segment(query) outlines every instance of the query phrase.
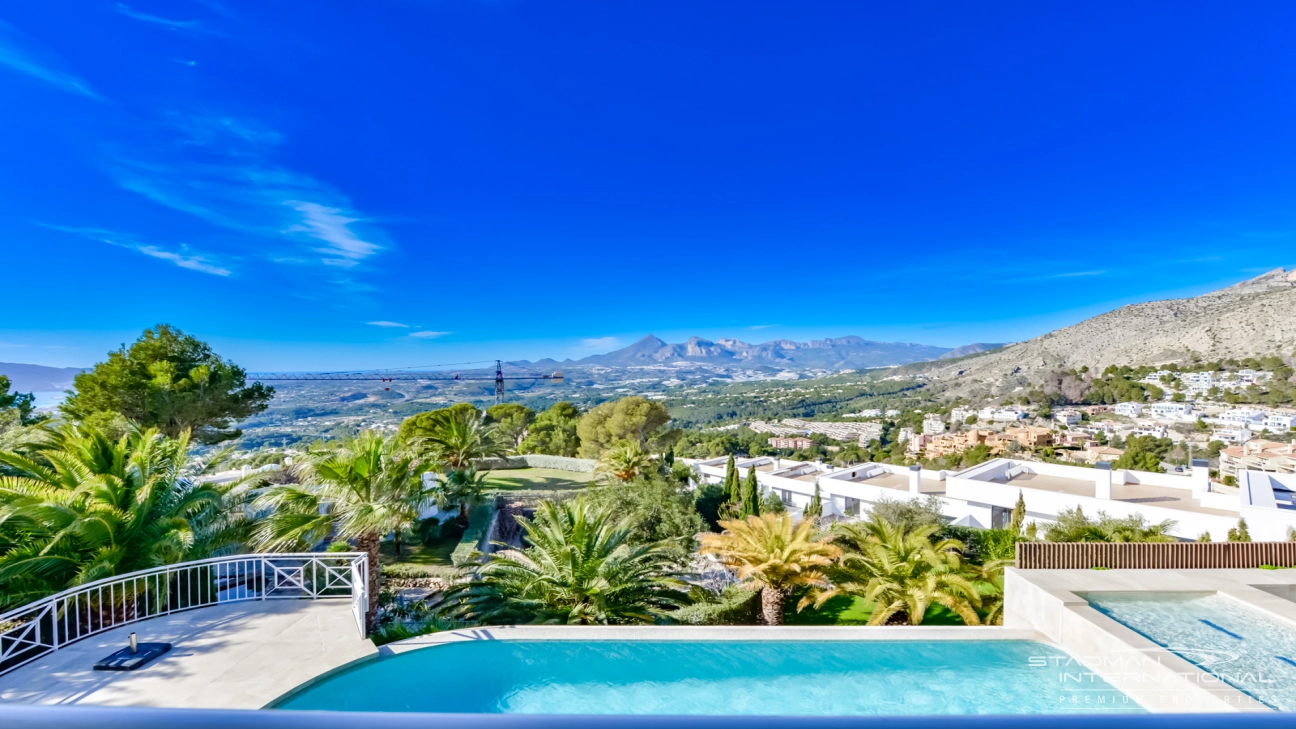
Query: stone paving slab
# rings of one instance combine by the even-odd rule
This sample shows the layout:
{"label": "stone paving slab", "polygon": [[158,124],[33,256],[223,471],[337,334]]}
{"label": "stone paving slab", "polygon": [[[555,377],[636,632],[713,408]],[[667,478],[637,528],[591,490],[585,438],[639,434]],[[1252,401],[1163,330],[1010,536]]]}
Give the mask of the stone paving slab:
{"label": "stone paving slab", "polygon": [[[298,685],[353,662],[378,655],[377,647],[359,635],[349,600],[271,600],[234,603],[155,618],[105,632],[55,652],[0,677],[0,702],[49,705],[145,706],[187,708],[261,708]],[[127,645],[130,632],[137,632],[140,642],[171,642],[173,650],[134,673],[93,671],[94,662]]]}

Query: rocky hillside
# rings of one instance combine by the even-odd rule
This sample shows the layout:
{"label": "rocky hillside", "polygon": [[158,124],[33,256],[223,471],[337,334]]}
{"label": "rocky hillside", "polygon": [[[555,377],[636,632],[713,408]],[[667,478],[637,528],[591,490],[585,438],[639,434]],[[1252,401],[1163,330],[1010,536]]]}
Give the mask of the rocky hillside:
{"label": "rocky hillside", "polygon": [[1250,280],[1194,298],[1157,301],[1126,306],[1036,338],[978,356],[910,367],[934,381],[950,384],[955,392],[967,394],[978,390],[994,394],[1036,381],[1049,372],[1087,366],[1100,369],[1112,364],[1123,365],[1154,364],[1185,360],[1194,353],[1208,359],[1279,354],[1290,356],[1296,349],[1296,271],[1277,269]]}

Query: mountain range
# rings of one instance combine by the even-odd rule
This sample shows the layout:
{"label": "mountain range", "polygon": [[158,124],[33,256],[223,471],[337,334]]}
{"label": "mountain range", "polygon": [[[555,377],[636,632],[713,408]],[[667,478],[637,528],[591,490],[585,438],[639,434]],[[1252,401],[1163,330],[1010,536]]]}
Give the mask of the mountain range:
{"label": "mountain range", "polygon": [[37,365],[0,362],[0,375],[7,375],[11,382],[10,392],[49,392],[66,390],[72,387],[74,376],[86,370],[79,368],[60,368]]}
{"label": "mountain range", "polygon": [[736,339],[723,338],[713,341],[694,336],[682,343],[671,344],[653,335],[649,335],[628,346],[608,353],[589,356],[578,360],[567,359],[561,362],[546,358],[535,362],[521,361],[508,364],[528,367],[589,366],[619,367],[687,362],[717,365],[746,366],[764,366],[801,369],[851,369],[890,366],[966,355],[998,348],[1001,344],[976,343],[953,349],[923,344],[872,341],[853,336],[798,342],[780,339],[753,345]]}

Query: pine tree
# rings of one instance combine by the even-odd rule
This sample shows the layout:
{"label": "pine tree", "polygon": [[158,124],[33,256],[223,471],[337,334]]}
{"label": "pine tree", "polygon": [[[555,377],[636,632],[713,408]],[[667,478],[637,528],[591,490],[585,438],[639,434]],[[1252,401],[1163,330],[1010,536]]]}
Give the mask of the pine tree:
{"label": "pine tree", "polygon": [[803,518],[817,518],[823,516],[823,509],[820,488],[816,482],[812,498],[803,511]]}
{"label": "pine tree", "polygon": [[675,456],[674,452],[673,447],[665,453],[665,463],[668,469],[674,466],[675,460]]}
{"label": "pine tree", "polygon": [[1009,529],[1012,533],[1020,535],[1024,527],[1025,521],[1027,515],[1023,492],[1019,489],[1019,497],[1012,511]]}
{"label": "pine tree", "polygon": [[759,516],[760,511],[759,502],[760,499],[759,494],[760,490],[757,478],[757,471],[755,466],[749,466],[748,474],[743,484],[742,495],[742,505],[741,514],[744,518],[751,516]]}

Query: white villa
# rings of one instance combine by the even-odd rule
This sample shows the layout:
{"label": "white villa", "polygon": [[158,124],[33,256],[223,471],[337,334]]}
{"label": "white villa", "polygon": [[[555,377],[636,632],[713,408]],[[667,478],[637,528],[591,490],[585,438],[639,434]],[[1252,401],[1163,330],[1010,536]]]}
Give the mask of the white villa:
{"label": "white villa", "polygon": [[[763,492],[775,492],[790,509],[799,510],[808,504],[818,484],[825,517],[861,518],[881,499],[913,499],[934,496],[940,500],[944,515],[958,525],[985,528],[1005,526],[1020,494],[1024,498],[1030,522],[1051,523],[1062,510],[1080,507],[1091,517],[1101,511],[1118,518],[1140,514],[1151,522],[1175,521],[1174,536],[1190,541],[1207,532],[1213,541],[1226,541],[1228,530],[1237,526],[1239,518],[1245,518],[1254,541],[1286,541],[1288,527],[1296,528],[1295,477],[1263,473],[1240,478],[1238,489],[1211,482],[1206,461],[1194,461],[1189,474],[1164,474],[1111,468],[1110,463],[1100,462],[1096,468],[998,458],[962,471],[934,471],[915,466],[867,463],[846,467],[782,460],[772,457],[738,458],[735,463],[741,477],[754,467]],[[728,457],[694,462],[694,466],[704,483],[722,483]]]}

